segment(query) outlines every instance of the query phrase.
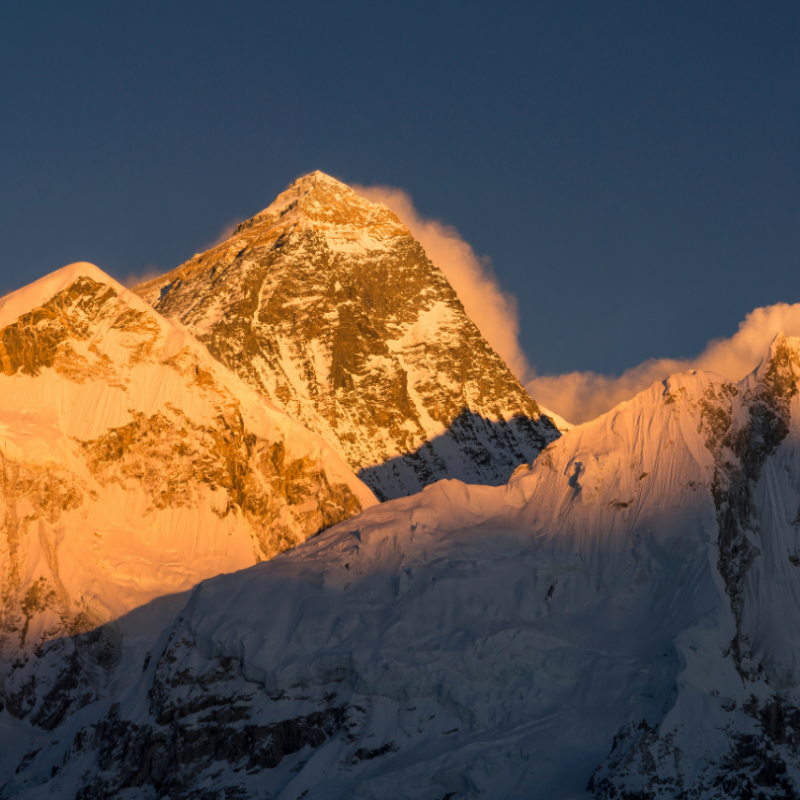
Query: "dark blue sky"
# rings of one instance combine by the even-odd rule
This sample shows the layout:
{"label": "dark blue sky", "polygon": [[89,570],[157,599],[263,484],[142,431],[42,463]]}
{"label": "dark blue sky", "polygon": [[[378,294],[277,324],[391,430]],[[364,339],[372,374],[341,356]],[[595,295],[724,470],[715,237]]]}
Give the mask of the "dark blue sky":
{"label": "dark blue sky", "polygon": [[117,277],[154,268],[167,271],[214,240],[227,223],[256,213],[298,175],[318,168],[350,183],[386,183],[407,189],[421,213],[452,223],[479,253],[491,256],[501,284],[520,300],[523,347],[540,371],[587,369],[616,373],[649,357],[693,355],[712,337],[731,335],[748,310],[767,303],[800,301],[800,4],[793,2],[651,2],[213,3],[18,3],[4,7],[0,46],[0,290],[15,288],[74,260],[90,260]]}

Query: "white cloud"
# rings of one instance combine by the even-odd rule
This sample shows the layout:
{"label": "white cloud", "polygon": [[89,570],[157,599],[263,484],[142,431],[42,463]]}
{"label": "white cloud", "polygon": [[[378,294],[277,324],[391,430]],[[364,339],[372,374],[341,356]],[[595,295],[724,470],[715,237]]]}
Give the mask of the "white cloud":
{"label": "white cloud", "polygon": [[467,314],[490,344],[520,380],[524,380],[533,372],[519,343],[519,320],[516,297],[501,288],[493,272],[489,257],[479,257],[454,227],[423,217],[417,212],[409,195],[401,189],[385,186],[353,186],[354,192],[374,202],[381,202],[391,209],[419,242],[432,262],[444,273],[462,303]]}
{"label": "white cloud", "polygon": [[[540,404],[575,424],[593,419],[671,374],[692,369],[701,369],[718,373],[731,380],[739,380],[755,368],[766,353],[774,336],[781,331],[790,336],[800,336],[800,304],[780,304],[756,309],[747,316],[731,338],[710,341],[699,355],[692,359],[651,359],[627,370],[621,376],[605,375],[589,371],[537,376],[519,343],[519,316],[516,297],[500,287],[488,257],[478,255],[453,226],[421,216],[404,190],[393,187],[352,185],[357,193],[374,202],[381,202],[392,210],[420,243],[433,263],[440,268],[456,292],[467,314],[490,344]],[[148,268],[140,274],[130,275],[123,283],[129,287],[158,277],[162,272]],[[224,227],[219,236],[203,250],[210,249],[226,241],[239,223],[233,222]]]}
{"label": "white cloud", "polygon": [[697,369],[719,373],[730,380],[738,381],[756,368],[766,353],[773,338],[779,331],[791,336],[800,336],[800,304],[781,304],[756,309],[748,314],[736,333],[730,338],[710,341],[700,355],[692,359],[652,359],[627,370],[620,376],[609,376],[591,372],[575,372],[558,375],[537,376],[526,384],[526,388],[538,402],[576,424],[593,419],[645,389],[655,381],[662,380],[674,373]]}

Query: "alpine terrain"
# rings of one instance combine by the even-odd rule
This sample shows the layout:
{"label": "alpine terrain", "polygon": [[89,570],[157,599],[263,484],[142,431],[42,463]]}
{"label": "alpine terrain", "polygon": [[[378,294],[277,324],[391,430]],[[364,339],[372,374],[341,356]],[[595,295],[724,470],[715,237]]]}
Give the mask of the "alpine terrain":
{"label": "alpine terrain", "polygon": [[347,186],[318,171],[297,180],[266,209],[241,224],[227,241],[192,259],[166,275],[134,289],[163,315],[178,319],[225,365],[283,410],[329,441],[381,500],[408,495],[443,477],[494,485],[503,484],[521,462],[531,462],[559,433],[466,316],[461,304],[440,270],[428,258],[420,245],[387,207],[365,200]]}
{"label": "alpine terrain", "polygon": [[201,583],[146,656],[124,667],[138,675],[111,699],[87,704],[47,734],[3,715],[4,737],[22,743],[0,759],[4,797],[35,798],[404,798],[798,798],[800,785],[800,340],[778,336],[757,370],[738,384],[702,371],[674,375],[594,421],[571,429],[498,488],[443,480],[414,496],[377,505],[267,562]]}
{"label": "alpine terrain", "polygon": [[[205,578],[253,565],[378,502],[327,443],[263,399],[217,361],[181,326],[160,316],[137,296],[90,264],[74,264],[0,300],[0,706],[4,722],[24,720],[31,730],[53,731],[79,708],[118,691],[132,665],[140,675],[143,649],[186,601],[184,593]],[[13,753],[14,734],[0,733],[2,760]]]}

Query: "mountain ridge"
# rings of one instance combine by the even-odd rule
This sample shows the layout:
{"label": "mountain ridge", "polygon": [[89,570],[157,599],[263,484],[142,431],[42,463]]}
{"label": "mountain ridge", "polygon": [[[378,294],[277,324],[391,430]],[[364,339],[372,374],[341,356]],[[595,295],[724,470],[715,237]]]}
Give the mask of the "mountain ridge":
{"label": "mountain ridge", "polygon": [[249,566],[378,501],[326,443],[262,398],[218,362],[180,325],[168,320],[93,265],[78,262],[0,300],[0,545],[3,558],[0,562],[0,700],[10,713],[49,730],[102,691],[128,640],[113,621],[164,594],[185,592],[204,578]]}
{"label": "mountain ridge", "polygon": [[235,789],[245,796],[267,788],[277,798],[509,798],[558,798],[682,797],[706,800],[749,796],[800,797],[800,651],[797,647],[800,600],[800,534],[796,521],[800,500],[800,340],[777,336],[759,369],[736,385],[717,375],[696,371],[670,376],[604,415],[567,432],[502,487],[472,486],[443,480],[413,496],[378,505],[266,563],[202,583],[151,655],[138,685],[114,710],[99,713],[32,757],[30,770],[44,776],[55,762],[60,776],[46,781],[56,794],[77,780],[86,799],[141,785],[179,800],[205,790],[210,798]]}
{"label": "mountain ridge", "polygon": [[230,239],[169,273],[135,289],[161,312],[184,322],[216,357],[282,408],[333,444],[382,499],[411,494],[442,476],[493,484],[503,483],[520,462],[529,462],[559,433],[466,316],[454,290],[389,208],[371,202],[319,171],[299,179],[262,212],[240,224]]}

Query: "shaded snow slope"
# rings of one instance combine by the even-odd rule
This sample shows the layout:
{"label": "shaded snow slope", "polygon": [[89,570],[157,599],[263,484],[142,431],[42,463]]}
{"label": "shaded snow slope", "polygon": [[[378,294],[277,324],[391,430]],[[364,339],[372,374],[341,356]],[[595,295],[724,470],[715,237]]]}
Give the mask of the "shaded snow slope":
{"label": "shaded snow slope", "polygon": [[[74,264],[0,300],[0,652],[0,699],[10,715],[51,730],[76,708],[99,697],[121,657],[125,631],[113,621],[156,598],[188,590],[206,577],[238,570],[270,557],[376,502],[371,492],[327,444],[262,398],[220,364],[181,326],[160,316],[148,304],[90,264]],[[176,598],[151,607],[169,620],[183,600]]]}
{"label": "shaded snow slope", "polygon": [[202,583],[143,665],[142,678],[112,706],[88,705],[20,767],[5,795],[71,797],[126,797],[421,798],[657,798],[798,797],[800,716],[798,689],[800,446],[800,341],[778,337],[759,370],[737,385],[700,371],[672,376],[600,418],[568,432],[502,487],[469,486],[455,480],[439,482],[417,495],[377,506],[271,561]]}
{"label": "shaded snow slope", "polygon": [[318,171],[296,181],[265,210],[241,224],[226,242],[195,257],[170,273],[135,289],[162,314],[179,319],[226,365],[280,407],[329,441],[381,499],[409,495],[440,478],[454,477],[471,483],[503,484],[520,463],[529,462],[559,433],[466,316],[453,288],[390,209],[360,197],[347,186]]}

